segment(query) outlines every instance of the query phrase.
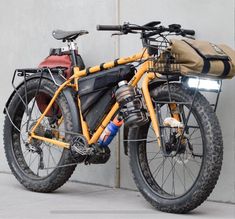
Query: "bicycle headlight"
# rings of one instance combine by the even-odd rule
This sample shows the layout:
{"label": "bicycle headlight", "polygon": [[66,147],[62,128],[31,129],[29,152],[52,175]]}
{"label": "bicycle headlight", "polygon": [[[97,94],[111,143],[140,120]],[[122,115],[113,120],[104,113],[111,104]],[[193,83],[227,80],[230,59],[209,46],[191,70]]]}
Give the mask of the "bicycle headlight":
{"label": "bicycle headlight", "polygon": [[204,79],[198,78],[194,78],[190,77],[188,78],[187,78],[185,82],[186,82],[187,86],[191,88],[197,88],[201,90],[212,91],[218,91],[220,89],[221,85],[220,81],[218,80]]}

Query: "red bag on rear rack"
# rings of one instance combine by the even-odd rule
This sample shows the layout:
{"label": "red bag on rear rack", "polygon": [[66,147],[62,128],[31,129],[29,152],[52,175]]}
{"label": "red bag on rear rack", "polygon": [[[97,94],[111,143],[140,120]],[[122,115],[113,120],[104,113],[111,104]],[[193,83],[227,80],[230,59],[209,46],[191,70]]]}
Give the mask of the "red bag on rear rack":
{"label": "red bag on rear rack", "polygon": [[[60,47],[55,49],[51,49],[50,52],[49,56],[42,61],[39,65],[39,68],[47,67],[49,68],[53,68],[60,67],[67,68],[64,73],[64,76],[68,79],[72,74],[72,65],[70,52],[62,52]],[[76,50],[76,60],[81,71],[82,70],[86,67],[85,66],[84,63],[81,57]]]}
{"label": "red bag on rear rack", "polygon": [[[39,68],[46,68],[44,67],[51,68],[55,68],[59,67],[66,68],[66,69],[63,76],[68,79],[72,74],[72,65],[70,52],[62,52],[60,47],[55,49],[51,49],[48,57],[47,57],[39,64]],[[44,95],[46,94],[40,93],[41,94],[37,96],[37,104],[39,109],[41,113],[43,113],[51,99],[51,97]],[[76,51],[76,55],[78,66],[82,71],[85,67],[84,63],[80,55]],[[54,116],[52,112],[59,114],[57,104],[53,104],[53,105],[50,111],[45,115],[48,117]]]}

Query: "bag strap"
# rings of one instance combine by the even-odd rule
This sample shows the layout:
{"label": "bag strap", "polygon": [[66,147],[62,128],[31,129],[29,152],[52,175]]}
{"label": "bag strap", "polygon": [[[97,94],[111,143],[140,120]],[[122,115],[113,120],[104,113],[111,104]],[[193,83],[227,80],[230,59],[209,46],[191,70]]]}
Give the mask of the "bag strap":
{"label": "bag strap", "polygon": [[203,60],[204,66],[203,64],[202,72],[200,73],[207,74],[209,72],[210,68],[210,62],[206,57],[205,59],[205,55],[204,57],[201,52],[196,48],[188,42],[185,40],[181,40],[184,42],[195,50],[197,53]]}
{"label": "bag strap", "polygon": [[[209,72],[210,68],[210,61],[212,60],[216,60],[215,57],[206,57],[196,48],[191,44],[185,40],[181,40],[183,41],[188,45],[194,49],[203,60],[204,66],[203,64],[202,72],[200,73],[205,74],[207,74]],[[220,76],[221,78],[225,78],[230,72],[231,68],[229,61],[229,60],[228,56],[227,58],[223,57],[218,57],[217,60],[223,62],[224,68],[224,69],[221,75]]]}
{"label": "bag strap", "polygon": [[231,67],[230,63],[228,62],[230,61],[224,60],[220,60],[223,62],[224,66],[224,70],[222,74],[219,76],[222,78],[226,78],[226,76],[230,73]]}

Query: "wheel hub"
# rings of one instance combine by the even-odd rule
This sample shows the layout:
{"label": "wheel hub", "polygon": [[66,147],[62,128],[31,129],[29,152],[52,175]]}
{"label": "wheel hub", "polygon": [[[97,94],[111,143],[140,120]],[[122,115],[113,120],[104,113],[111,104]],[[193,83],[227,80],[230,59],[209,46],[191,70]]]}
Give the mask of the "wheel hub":
{"label": "wheel hub", "polygon": [[[184,164],[187,163],[192,156],[193,152],[192,146],[185,136],[182,139],[180,134],[179,136],[176,132],[175,132],[170,134],[170,138],[168,142],[166,142],[165,146],[165,150],[167,155],[172,155],[175,161],[180,164]],[[178,142],[181,141],[180,143]]]}
{"label": "wheel hub", "polygon": [[[165,150],[168,155],[172,153],[173,152],[177,152],[177,154],[180,154],[185,153],[187,145],[184,138],[182,141],[180,134],[179,136],[176,132],[174,132],[170,134],[170,136],[169,141],[165,143]],[[178,142],[181,141],[180,143]]]}

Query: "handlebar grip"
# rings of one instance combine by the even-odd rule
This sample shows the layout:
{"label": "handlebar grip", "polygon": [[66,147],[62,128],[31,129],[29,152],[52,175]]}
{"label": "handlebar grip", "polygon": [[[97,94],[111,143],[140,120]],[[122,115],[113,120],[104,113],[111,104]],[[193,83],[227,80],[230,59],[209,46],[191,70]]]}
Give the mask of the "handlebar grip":
{"label": "handlebar grip", "polygon": [[195,31],[193,30],[186,29],[182,29],[182,32],[187,35],[191,35],[194,36],[195,35]]}
{"label": "handlebar grip", "polygon": [[122,30],[122,26],[120,25],[97,25],[96,29],[99,31],[121,31]]}

